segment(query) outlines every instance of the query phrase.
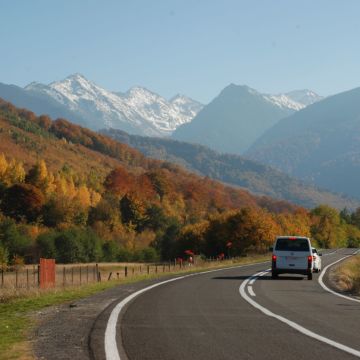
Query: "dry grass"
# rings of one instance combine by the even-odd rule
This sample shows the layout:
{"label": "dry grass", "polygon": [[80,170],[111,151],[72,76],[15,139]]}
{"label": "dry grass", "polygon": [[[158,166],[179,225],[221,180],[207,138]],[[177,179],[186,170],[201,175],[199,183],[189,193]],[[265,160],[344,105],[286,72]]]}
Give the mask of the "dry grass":
{"label": "dry grass", "polygon": [[341,291],[349,292],[360,296],[360,255],[357,255],[343,262],[335,269],[334,276],[334,280],[338,289]]}

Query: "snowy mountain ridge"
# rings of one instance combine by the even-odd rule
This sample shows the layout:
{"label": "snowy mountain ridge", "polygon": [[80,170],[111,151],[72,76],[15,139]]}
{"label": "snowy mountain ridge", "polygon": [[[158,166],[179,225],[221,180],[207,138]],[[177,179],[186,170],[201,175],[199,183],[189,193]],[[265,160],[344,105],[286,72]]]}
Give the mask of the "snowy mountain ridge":
{"label": "snowy mountain ridge", "polygon": [[24,88],[29,91],[46,94],[62,104],[82,115],[86,120],[89,127],[93,129],[110,128],[119,128],[137,134],[152,136],[168,136],[180,125],[189,122],[201,109],[204,105],[183,95],[177,95],[169,101],[162,97],[142,87],[133,87],[125,93],[117,93],[109,91],[88,80],[80,74],[74,74],[63,80],[46,85],[33,82]]}
{"label": "snowy mountain ridge", "polygon": [[263,94],[264,98],[269,101],[282,108],[286,108],[298,111],[314,103],[323,99],[323,97],[308,89],[302,90],[297,90],[282,94],[273,95],[267,94]]}

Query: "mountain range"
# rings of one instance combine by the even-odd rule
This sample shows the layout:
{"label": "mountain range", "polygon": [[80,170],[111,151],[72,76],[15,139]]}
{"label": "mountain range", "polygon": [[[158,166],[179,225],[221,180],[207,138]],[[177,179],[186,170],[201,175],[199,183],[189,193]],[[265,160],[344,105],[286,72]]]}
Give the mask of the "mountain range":
{"label": "mountain range", "polygon": [[224,153],[242,154],[249,148],[256,139],[280,120],[303,108],[310,104],[320,100],[320,96],[309,90],[296,91],[281,95],[275,95],[263,94],[247,86],[243,86],[232,84],[221,91],[219,95],[199,112],[191,122],[178,127],[172,135],[174,139],[205,145]]}
{"label": "mountain range", "polygon": [[[13,85],[0,84],[0,97],[18,106],[27,108],[37,114],[47,114],[54,118],[68,118],[76,123],[94,130],[105,128],[117,128],[133,134],[149,136],[169,136],[180,126],[191,122],[204,106],[200,103],[184,95],[177,95],[168,100],[161,96],[143,87],[138,86],[130,89],[126,93],[110,91],[87,79],[82,74],[73,74],[62,80],[53,82],[47,85],[34,82],[23,88]],[[266,94],[260,94],[264,101],[273,106],[280,115],[275,117],[276,119],[282,116],[298,110],[321,98],[313,92],[308,90],[301,90],[283,94],[274,95]],[[242,102],[241,97],[234,100],[241,106]],[[252,93],[258,93],[254,89]],[[225,107],[222,111],[228,111]]]}
{"label": "mountain range", "polygon": [[[291,184],[294,177],[317,187],[359,198],[360,162],[359,136],[360,132],[360,88],[329,97],[323,98],[310,90],[299,90],[277,95],[264,94],[244,85],[229,85],[213,100],[206,106],[184,95],[177,95],[169,100],[142,87],[135,87],[123,93],[106,90],[79,74],[74,74],[61,81],[57,81],[48,85],[32,83],[24,88],[12,85],[0,84],[0,96],[20,107],[28,108],[38,114],[47,114],[54,118],[68,118],[75,123],[94,130],[107,129],[120,129],[131,134],[172,138],[183,142],[198,143],[213,149],[214,153],[204,148],[188,147],[187,151],[195,157],[194,161],[187,160],[179,153],[173,153],[163,144],[144,144],[143,140],[130,141],[147,154],[159,158],[171,158],[204,175],[212,176],[222,181],[248,188],[255,192],[293,200],[294,186],[288,191],[282,180],[286,179]],[[247,169],[257,168],[261,162],[282,172],[277,175],[266,167],[256,175]],[[259,164],[245,166],[244,159],[234,155],[244,155]],[[313,203],[300,197],[297,202],[307,206]],[[207,170],[203,168],[206,162],[210,163]],[[315,196],[314,203],[318,202],[320,198]],[[272,178],[270,182],[260,177]],[[297,184],[295,194],[301,187]],[[246,180],[246,171],[251,180]],[[215,162],[208,161],[212,156]],[[291,177],[285,178],[284,172]],[[180,145],[168,145],[176,148]],[[206,159],[200,165],[202,157]],[[161,155],[162,150],[167,154]]]}

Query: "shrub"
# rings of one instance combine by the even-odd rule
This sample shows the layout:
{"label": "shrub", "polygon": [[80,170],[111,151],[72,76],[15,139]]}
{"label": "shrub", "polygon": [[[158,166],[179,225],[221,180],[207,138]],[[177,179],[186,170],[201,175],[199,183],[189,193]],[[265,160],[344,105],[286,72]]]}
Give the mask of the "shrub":
{"label": "shrub", "polygon": [[159,256],[155,249],[151,247],[148,247],[141,250],[143,259],[143,261],[148,262],[154,262],[159,260]]}
{"label": "shrub", "polygon": [[56,258],[57,261],[63,263],[86,262],[98,261],[102,256],[101,240],[97,236],[91,229],[85,229],[71,228],[58,233],[55,238]]}
{"label": "shrub", "polygon": [[55,239],[58,233],[54,232],[48,232],[39,235],[36,240],[36,243],[38,247],[39,251],[39,257],[50,258],[57,258],[57,253],[55,245]]}
{"label": "shrub", "polygon": [[31,239],[20,232],[14,221],[10,219],[6,219],[0,223],[0,246],[4,247],[8,253],[8,259],[14,259],[15,256],[24,256],[29,250],[31,246]]}

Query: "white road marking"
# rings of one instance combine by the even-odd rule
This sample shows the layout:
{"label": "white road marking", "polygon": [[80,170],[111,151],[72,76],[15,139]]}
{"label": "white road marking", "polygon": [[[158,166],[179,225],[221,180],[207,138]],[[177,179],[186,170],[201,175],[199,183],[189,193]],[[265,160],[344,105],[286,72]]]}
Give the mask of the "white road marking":
{"label": "white road marking", "polygon": [[284,317],[274,313],[256,302],[251,298],[247,295],[245,289],[249,282],[251,280],[255,277],[259,277],[260,274],[256,274],[243,281],[239,289],[240,295],[250,304],[254,307],[262,312],[267,316],[275,318],[293,328],[301,333],[305,335],[332,346],[336,348],[351,354],[360,358],[360,351],[357,350],[327,338],[315,333],[292,321]]}
{"label": "white road marking", "polygon": [[116,334],[116,328],[118,320],[119,314],[128,303],[136,297],[143,293],[161,285],[165,284],[186,278],[197,275],[237,268],[241,268],[268,263],[269,261],[258,263],[252,264],[240,265],[236,266],[212,270],[196,273],[186,275],[164,281],[155,284],[135,292],[124,299],[115,306],[112,311],[108,320],[105,332],[105,340],[104,340],[106,360],[121,360],[119,352],[117,347]]}
{"label": "white road marking", "polygon": [[253,290],[252,286],[248,286],[248,288],[247,288],[250,295],[254,297],[256,296],[255,292]]}
{"label": "white road marking", "polygon": [[323,281],[323,278],[328,268],[345,259],[354,255],[358,253],[360,251],[356,251],[354,254],[346,256],[326,266],[322,271],[318,279],[318,281],[321,286],[324,290],[329,292],[335,295],[346,299],[349,300],[360,303],[360,300],[349,296],[344,295],[332,290],[325,285]]}
{"label": "white road marking", "polygon": [[257,278],[258,277],[266,274],[269,270],[268,268],[268,270],[260,272],[261,273],[255,274],[255,275],[251,277],[249,284],[249,285],[253,285]]}

